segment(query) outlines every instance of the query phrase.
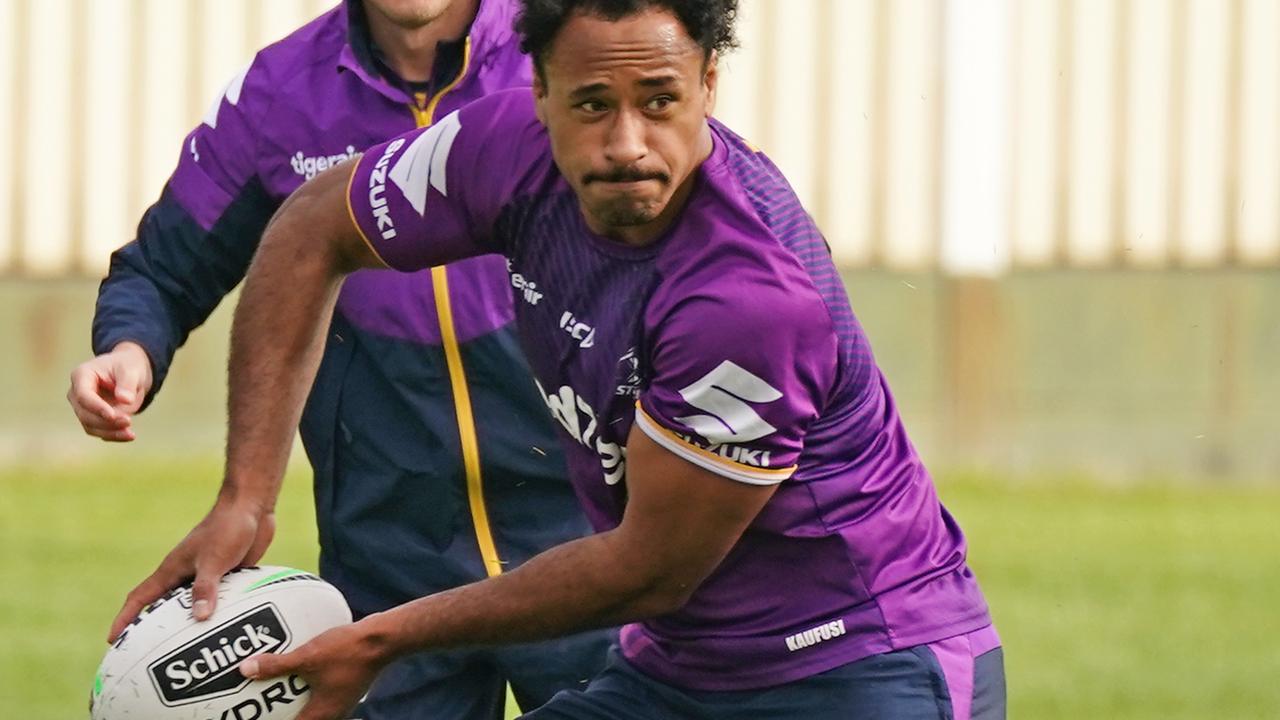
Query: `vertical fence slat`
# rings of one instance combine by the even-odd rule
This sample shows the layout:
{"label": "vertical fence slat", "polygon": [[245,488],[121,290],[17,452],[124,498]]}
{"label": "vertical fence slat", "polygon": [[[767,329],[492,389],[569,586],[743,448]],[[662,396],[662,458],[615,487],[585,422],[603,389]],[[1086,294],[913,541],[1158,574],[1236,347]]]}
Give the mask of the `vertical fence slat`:
{"label": "vertical fence slat", "polygon": [[205,95],[202,83],[205,73],[204,68],[206,61],[206,36],[203,29],[204,9],[207,0],[187,0],[188,8],[185,25],[187,59],[185,84],[186,116],[190,118],[199,118],[209,100]]}
{"label": "vertical fence slat", "polygon": [[[0,77],[0,98],[7,100],[0,103],[0,139],[7,156],[15,160],[10,167],[19,168],[21,139],[25,134],[22,129],[23,117],[21,100],[25,95],[23,85],[22,61],[28,37],[26,16],[27,0],[15,0],[0,5]],[[0,274],[15,271],[19,262],[17,237],[21,227],[19,191],[22,185],[16,180],[16,172],[0,173],[0,267]]]}
{"label": "vertical fence slat", "polygon": [[1181,266],[1184,262],[1182,238],[1184,234],[1180,209],[1185,185],[1185,120],[1187,30],[1188,0],[1171,0],[1172,12],[1170,54],[1171,63],[1169,104],[1170,125],[1168,154],[1169,182],[1168,189],[1166,234],[1166,253],[1174,265]]}
{"label": "vertical fence slat", "polygon": [[88,50],[89,42],[88,11],[74,6],[70,14],[71,58],[71,78],[75,78],[68,89],[73,97],[68,144],[70,151],[67,157],[69,186],[67,196],[69,220],[68,229],[68,264],[74,273],[85,274],[89,267],[86,244],[87,226],[86,220],[88,188],[86,186],[84,168],[89,150],[88,137],[93,108],[87,107],[85,101],[88,91],[83,81],[84,73],[90,62]]}
{"label": "vertical fence slat", "polygon": [[1110,185],[1114,170],[1112,160],[1116,150],[1113,129],[1114,121],[1111,106],[1114,95],[1110,88],[1115,81],[1113,66],[1114,53],[1110,46],[1114,39],[1115,0],[1073,0],[1071,90],[1068,114],[1071,132],[1068,138],[1070,163],[1066,259],[1072,266],[1097,267],[1105,265],[1111,244],[1112,214],[1114,210]]}
{"label": "vertical fence slat", "polygon": [[1058,136],[1056,144],[1055,161],[1056,176],[1054,206],[1054,239],[1052,257],[1053,263],[1060,266],[1069,264],[1070,233],[1072,228],[1070,222],[1070,209],[1072,193],[1071,179],[1074,167],[1072,140],[1074,136],[1074,124],[1072,120],[1072,89],[1074,78],[1075,27],[1074,0],[1059,0],[1058,9],[1059,39],[1056,47],[1057,53],[1058,74],[1055,102],[1058,121]]}
{"label": "vertical fence slat", "polygon": [[1197,267],[1225,265],[1224,240],[1226,209],[1223,204],[1226,179],[1223,174],[1227,125],[1228,8],[1224,0],[1189,0],[1186,24],[1184,130],[1182,140],[1182,192],[1179,201],[1182,228],[1180,252],[1185,265]]}
{"label": "vertical fence slat", "polygon": [[[11,105],[13,138],[12,143],[12,156],[15,160],[14,167],[27,168],[31,161],[28,114],[26,110],[30,103],[30,81],[26,68],[27,60],[30,56],[32,31],[31,24],[31,0],[16,0],[14,16],[13,61],[12,69],[13,101]],[[26,230],[26,196],[28,184],[13,181],[10,233],[9,264],[13,271],[20,274],[26,271],[23,252],[24,237]]]}
{"label": "vertical fence slat", "polygon": [[1242,120],[1243,54],[1243,0],[1225,0],[1228,6],[1227,51],[1227,98],[1223,163],[1224,251],[1224,261],[1231,266],[1239,265],[1242,259],[1240,229],[1240,173],[1244,129]]}
{"label": "vertical fence slat", "polygon": [[1237,209],[1241,262],[1260,265],[1280,262],[1280,46],[1275,41],[1280,35],[1280,4],[1273,0],[1247,0],[1240,42],[1247,57],[1242,63],[1242,100],[1240,132],[1241,155],[1237,184],[1240,194]]}
{"label": "vertical fence slat", "polygon": [[[152,191],[143,189],[143,163],[138,160],[142,157],[145,143],[145,130],[142,123],[145,78],[145,67],[149,59],[147,44],[139,39],[131,44],[130,63],[126,89],[123,95],[126,99],[126,122],[129,129],[127,143],[131,160],[127,170],[127,208],[130,213],[143,206],[144,198]],[[145,0],[130,0],[131,27],[136,35],[140,35],[146,27],[145,17],[146,11]]]}
{"label": "vertical fence slat", "polygon": [[925,254],[918,267],[922,269],[935,270],[940,267],[942,259],[943,212],[944,192],[943,188],[945,147],[945,125],[943,115],[946,101],[945,88],[945,52],[946,34],[944,24],[946,20],[945,0],[932,0],[932,21],[929,26],[932,42],[929,46],[933,52],[928,60],[932,74],[926,112],[930,112],[928,129],[932,150],[930,156],[928,198],[931,215],[927,231]]}
{"label": "vertical fence slat", "polygon": [[1168,0],[1130,0],[1131,26],[1125,42],[1129,47],[1129,92],[1126,101],[1129,121],[1127,146],[1121,149],[1126,155],[1127,172],[1124,180],[1126,200],[1123,256],[1128,266],[1155,268],[1166,264],[1169,258],[1165,241],[1170,220],[1171,151],[1173,147],[1172,82],[1173,12]]}
{"label": "vertical fence slat", "polygon": [[887,134],[888,154],[886,172],[886,257],[889,265],[904,269],[923,269],[932,265],[937,251],[938,194],[936,188],[938,166],[938,133],[942,130],[938,115],[941,96],[939,82],[939,37],[941,6],[938,0],[895,0],[889,5],[892,18],[889,27],[889,54],[892,66],[900,70],[889,83],[887,108],[889,128]]}
{"label": "vertical fence slat", "polygon": [[1018,2],[1013,3],[1012,17],[1014,30],[1012,131],[1010,136],[1014,144],[1012,151],[1010,244],[1015,266],[1032,267],[1052,264],[1060,230],[1061,140],[1062,135],[1061,118],[1065,100],[1062,96],[1062,46],[1065,41],[1057,30],[1059,9],[1054,2]]}
{"label": "vertical fence slat", "polygon": [[756,97],[756,106],[758,143],[764,148],[774,147],[778,136],[777,117],[775,113],[779,95],[778,76],[777,66],[779,62],[776,31],[778,20],[778,0],[761,0],[755,5],[759,19],[757,27],[761,30],[756,38],[759,42],[759,61],[755,66],[758,73],[758,93]]}
{"label": "vertical fence slat", "polygon": [[31,3],[26,32],[35,40],[26,46],[22,64],[26,84],[17,108],[25,118],[17,167],[22,167],[22,223],[17,237],[21,247],[21,265],[24,271],[41,276],[63,274],[71,267],[70,234],[72,226],[67,199],[72,195],[73,162],[70,138],[74,124],[72,116],[76,109],[73,97],[80,89],[74,83],[72,36],[68,31],[74,11],[70,0],[42,0]]}
{"label": "vertical fence slat", "polygon": [[1112,111],[1112,133],[1114,140],[1111,169],[1111,202],[1112,210],[1109,241],[1106,253],[1106,262],[1113,265],[1125,263],[1125,230],[1128,224],[1129,208],[1128,186],[1125,180],[1128,175],[1129,119],[1129,109],[1131,51],[1128,39],[1132,25],[1132,0],[1116,0],[1113,40],[1112,72],[1113,76]]}
{"label": "vertical fence slat", "polygon": [[85,144],[93,150],[85,156],[78,181],[84,192],[81,223],[82,241],[81,270],[89,275],[99,275],[105,272],[112,251],[132,238],[137,221],[128,204],[137,156],[130,152],[130,135],[136,118],[131,99],[131,55],[139,29],[130,22],[131,0],[95,0],[87,5],[86,18],[91,31],[88,40],[88,52],[92,60],[78,75],[85,81]]}
{"label": "vertical fence slat", "polygon": [[849,266],[867,266],[872,260],[875,242],[870,226],[874,186],[873,124],[879,121],[880,112],[872,100],[875,79],[874,36],[875,0],[829,0],[830,17],[822,41],[829,47],[830,65],[825,71],[826,78],[818,90],[830,98],[829,110],[825,113],[829,146],[818,158],[824,169],[819,178],[819,189],[826,197],[825,219],[822,224],[837,262]]}
{"label": "vertical fence slat", "polygon": [[888,253],[887,249],[891,241],[888,235],[887,188],[888,184],[889,140],[889,39],[892,23],[890,12],[890,0],[875,0],[873,11],[872,93],[871,152],[870,160],[873,180],[871,186],[870,215],[871,240],[870,265],[880,267],[886,265]]}
{"label": "vertical fence slat", "polygon": [[[818,103],[827,105],[824,112],[821,108],[813,116],[814,125],[813,132],[816,142],[812,147],[814,158],[812,165],[812,213],[821,227],[830,227],[832,219],[832,203],[833,189],[830,183],[834,138],[835,122],[832,99],[824,96],[833,86],[835,57],[834,46],[838,36],[835,24],[834,0],[816,0],[818,4],[815,37],[817,41],[813,50],[816,75],[816,92]],[[845,122],[852,122],[852,118],[844,118]]]}

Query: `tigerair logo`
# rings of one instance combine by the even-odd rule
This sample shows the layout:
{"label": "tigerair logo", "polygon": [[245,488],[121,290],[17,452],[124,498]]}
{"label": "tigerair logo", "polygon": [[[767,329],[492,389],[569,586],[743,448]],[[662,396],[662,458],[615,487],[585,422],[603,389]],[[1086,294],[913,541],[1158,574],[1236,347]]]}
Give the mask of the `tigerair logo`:
{"label": "tigerair logo", "polygon": [[148,670],[163,703],[172,706],[207,700],[235,693],[251,682],[236,669],[243,660],[256,655],[278,651],[287,645],[290,638],[288,630],[275,606],[269,603],[243,614],[176,650],[149,666]]}
{"label": "tigerair logo", "polygon": [[589,403],[571,387],[563,386],[555,393],[547,393],[541,383],[535,380],[537,386],[553,416],[572,437],[584,446],[595,451],[600,459],[606,484],[615,485],[625,477],[625,447],[602,438],[599,433],[599,417]]}
{"label": "tigerair logo", "polygon": [[301,151],[296,152],[290,159],[290,163],[295,173],[309,181],[321,173],[341,163],[351,159],[358,155],[355,146],[348,145],[343,153],[329,155],[307,156]]}
{"label": "tigerair logo", "polygon": [[790,636],[784,639],[789,652],[795,652],[844,635],[847,633],[845,624],[843,620],[835,620]]}
{"label": "tigerair logo", "polygon": [[509,259],[507,264],[511,285],[526,304],[536,306],[540,300],[545,296],[538,288],[538,285],[521,274],[512,270],[512,266]]}
{"label": "tigerair logo", "polygon": [[377,230],[383,240],[389,240],[396,237],[396,231],[389,210],[386,197],[387,168],[391,159],[403,146],[405,142],[405,138],[397,138],[386,147],[383,153],[376,163],[369,179],[368,199]]}

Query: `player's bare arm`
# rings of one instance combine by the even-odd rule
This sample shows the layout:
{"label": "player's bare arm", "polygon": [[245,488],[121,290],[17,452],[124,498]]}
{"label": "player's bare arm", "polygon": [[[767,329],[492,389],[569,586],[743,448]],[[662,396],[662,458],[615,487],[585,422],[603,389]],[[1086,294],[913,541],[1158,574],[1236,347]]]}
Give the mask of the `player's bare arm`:
{"label": "player's bare arm", "polygon": [[274,503],[303,405],[323,350],[323,330],[328,325],[342,277],[356,269],[382,266],[358,235],[345,209],[345,190],[353,165],[347,163],[321,175],[295,192],[270,222],[247,276],[244,290],[234,315],[229,366],[229,433],[226,474],[220,495],[269,511]]}
{"label": "player's bare arm", "polygon": [[223,483],[211,512],[163,559],[157,570],[129,593],[108,634],[111,642],[142,609],[172,588],[193,577],[193,616],[205,620],[215,611],[217,581],[236,566],[256,563],[265,553],[274,534],[274,510],[295,430],[323,348],[323,329],[327,327],[342,276],[359,268],[381,265],[356,232],[345,209],[345,188],[352,169],[347,163],[319,176],[292,195],[269,225],[251,267],[234,319],[230,366],[230,423],[227,466]]}
{"label": "player's bare arm", "polygon": [[242,671],[253,678],[299,673],[312,685],[313,698],[300,720],[337,718],[356,702],[381,667],[395,658],[423,650],[459,646],[531,641],[663,615],[678,610],[721,562],[776,489],[776,485],[752,485],[732,480],[699,468],[661,447],[636,428],[628,439],[627,508],[618,528],[551,549],[508,574],[424,598],[331,631],[289,655],[264,655],[244,663]]}

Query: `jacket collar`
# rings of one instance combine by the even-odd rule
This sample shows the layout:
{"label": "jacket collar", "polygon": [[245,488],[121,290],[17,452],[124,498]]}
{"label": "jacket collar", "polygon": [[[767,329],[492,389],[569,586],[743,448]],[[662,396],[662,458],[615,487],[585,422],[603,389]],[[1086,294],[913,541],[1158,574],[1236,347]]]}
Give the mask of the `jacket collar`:
{"label": "jacket collar", "polygon": [[[412,99],[406,91],[384,76],[377,60],[365,17],[365,11],[361,0],[344,0],[338,11],[347,29],[347,40],[340,52],[338,60],[339,68],[355,73],[364,83],[396,102],[412,103]],[[478,67],[490,55],[513,40],[514,3],[509,0],[480,0],[476,16],[465,39],[458,42],[460,52],[466,40],[470,41],[470,65]]]}

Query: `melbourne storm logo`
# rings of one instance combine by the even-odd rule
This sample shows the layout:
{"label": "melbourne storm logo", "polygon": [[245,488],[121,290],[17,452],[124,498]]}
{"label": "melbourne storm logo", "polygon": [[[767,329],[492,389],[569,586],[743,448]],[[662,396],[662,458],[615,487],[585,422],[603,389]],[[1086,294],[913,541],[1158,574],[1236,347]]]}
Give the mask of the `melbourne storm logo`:
{"label": "melbourne storm logo", "polygon": [[268,603],[229,621],[171,653],[149,666],[149,673],[163,703],[169,706],[180,705],[219,697],[235,693],[251,682],[237,671],[242,660],[256,655],[277,651],[287,646],[290,636],[287,627],[273,604]]}
{"label": "melbourne storm logo", "polygon": [[620,382],[616,387],[615,395],[634,397],[638,395],[642,382],[639,360],[637,356],[637,348],[632,347],[619,359],[617,375]]}

